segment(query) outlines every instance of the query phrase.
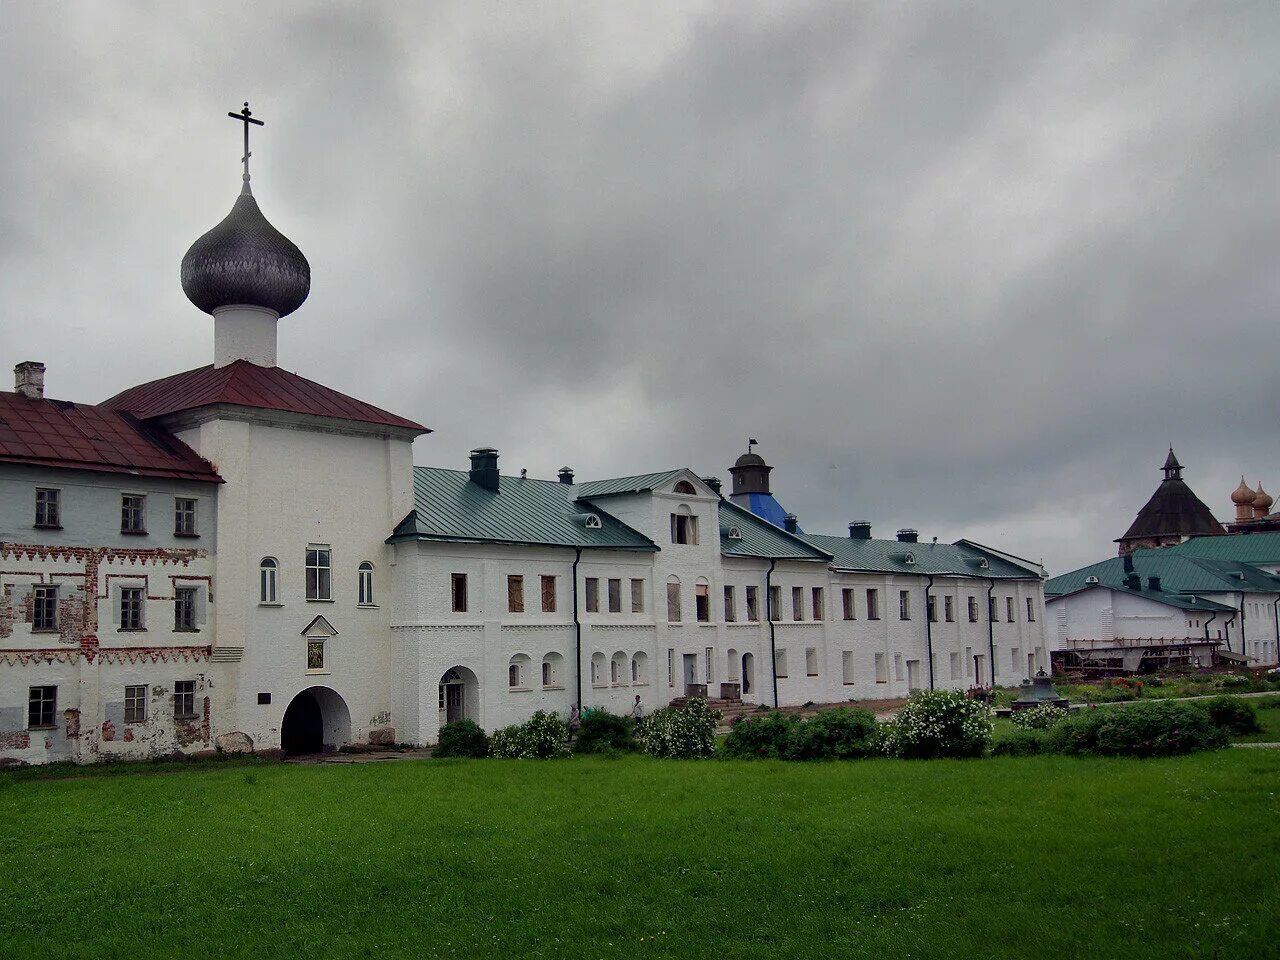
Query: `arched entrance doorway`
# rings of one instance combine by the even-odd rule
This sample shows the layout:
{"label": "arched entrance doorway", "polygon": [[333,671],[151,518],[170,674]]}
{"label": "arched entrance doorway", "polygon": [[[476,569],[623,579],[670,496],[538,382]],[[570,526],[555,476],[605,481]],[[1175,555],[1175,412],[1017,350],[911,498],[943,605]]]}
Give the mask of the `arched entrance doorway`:
{"label": "arched entrance doorway", "polygon": [[752,653],[748,652],[742,655],[741,685],[741,692],[743,696],[754,693],[754,658]]}
{"label": "arched entrance doorway", "polygon": [[478,723],[480,719],[479,686],[475,673],[466,667],[457,666],[448,670],[442,675],[439,685],[439,725],[463,719],[470,719]]}
{"label": "arched entrance doorway", "polygon": [[286,709],[281,726],[281,748],[288,755],[300,755],[334,751],[351,741],[351,728],[349,711],[342,697],[328,687],[310,687],[297,694]]}

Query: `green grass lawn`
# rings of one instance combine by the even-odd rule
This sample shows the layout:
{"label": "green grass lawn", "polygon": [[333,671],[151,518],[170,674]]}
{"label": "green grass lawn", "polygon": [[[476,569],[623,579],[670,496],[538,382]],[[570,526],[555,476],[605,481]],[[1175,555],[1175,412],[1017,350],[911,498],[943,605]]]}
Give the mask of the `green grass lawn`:
{"label": "green grass lawn", "polygon": [[1240,742],[1280,742],[1280,697],[1267,697],[1263,698],[1253,698],[1249,701],[1255,707],[1258,720],[1262,729],[1260,733],[1244,735],[1234,738]]}
{"label": "green grass lawn", "polygon": [[1189,757],[1150,761],[1042,757],[933,762],[865,761],[842,764],[663,762],[641,757],[559,761],[414,761],[336,766],[253,765],[61,779],[0,774],[0,957],[518,956],[784,958],[813,957],[1273,957],[1280,932],[1280,750],[1226,750]]}

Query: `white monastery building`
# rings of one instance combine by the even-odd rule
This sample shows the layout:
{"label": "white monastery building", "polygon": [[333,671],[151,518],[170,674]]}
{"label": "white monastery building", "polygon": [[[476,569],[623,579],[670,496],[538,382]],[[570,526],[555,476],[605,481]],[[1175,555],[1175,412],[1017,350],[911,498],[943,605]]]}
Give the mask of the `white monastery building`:
{"label": "white monastery building", "polygon": [[194,305],[214,318],[214,362],[140,385],[96,405],[45,398],[42,363],[18,363],[14,392],[0,392],[0,762],[77,761],[225,750],[311,752],[372,743],[432,744],[446,721],[467,717],[490,729],[574,704],[625,712],[638,695],[648,711],[693,694],[774,706],[900,697],[912,690],[1016,684],[1049,664],[1045,645],[1043,571],[1036,565],[972,542],[921,543],[912,529],[878,540],[864,522],[835,537],[805,534],[769,493],[769,465],[749,451],[732,467],[733,494],[686,468],[580,483],[567,467],[553,481],[500,475],[497,450],[477,448],[463,470],[413,465],[412,444],[428,428],[276,367],[278,321],[301,307],[310,289],[310,267],[299,249],[267,222],[250,191],[247,157],[242,190],[228,217],[194,243],[182,261],[182,287]]}

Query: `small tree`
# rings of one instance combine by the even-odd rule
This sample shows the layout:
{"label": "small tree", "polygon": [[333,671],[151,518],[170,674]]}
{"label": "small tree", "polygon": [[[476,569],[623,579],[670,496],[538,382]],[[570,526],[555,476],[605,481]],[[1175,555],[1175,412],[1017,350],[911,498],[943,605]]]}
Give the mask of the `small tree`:
{"label": "small tree", "polygon": [[594,709],[584,715],[573,748],[574,753],[599,753],[612,751],[631,752],[640,750],[635,735],[635,725],[632,718],[614,714],[602,709]]}
{"label": "small tree", "polygon": [[438,758],[455,757],[482,758],[488,756],[490,747],[489,739],[484,730],[469,718],[448,723],[441,729],[437,745],[431,755]]}
{"label": "small tree", "polygon": [[984,753],[992,739],[992,712],[986,704],[968,697],[961,691],[933,691],[915,692],[893,719],[882,724],[883,748],[887,755],[906,758],[976,757]]}

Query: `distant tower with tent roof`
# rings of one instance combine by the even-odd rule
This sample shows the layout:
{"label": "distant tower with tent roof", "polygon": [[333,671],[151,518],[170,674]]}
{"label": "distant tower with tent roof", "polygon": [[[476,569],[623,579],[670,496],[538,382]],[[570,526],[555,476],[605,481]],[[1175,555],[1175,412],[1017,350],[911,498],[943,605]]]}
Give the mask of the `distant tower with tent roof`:
{"label": "distant tower with tent roof", "polygon": [[769,476],[773,468],[758,454],[751,449],[759,442],[753,438],[748,440],[748,451],[737,458],[734,465],[729,469],[732,479],[731,501],[741,507],[777,526],[795,532],[799,530],[794,518],[776,499],[771,492]]}
{"label": "distant tower with tent roof", "polygon": [[1140,549],[1173,546],[1195,536],[1220,535],[1226,532],[1207,506],[1190,488],[1182,478],[1183,468],[1170,445],[1166,460],[1162,468],[1164,478],[1123,536],[1117,539],[1119,555],[1123,556]]}

